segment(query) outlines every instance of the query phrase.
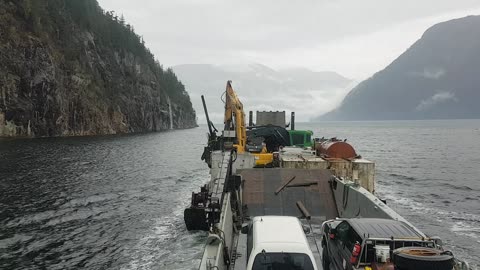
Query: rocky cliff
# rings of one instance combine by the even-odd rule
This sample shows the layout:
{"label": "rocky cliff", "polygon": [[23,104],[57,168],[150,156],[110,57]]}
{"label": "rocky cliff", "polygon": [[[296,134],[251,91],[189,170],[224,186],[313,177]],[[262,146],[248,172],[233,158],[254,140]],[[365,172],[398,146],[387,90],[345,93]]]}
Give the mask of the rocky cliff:
{"label": "rocky cliff", "polygon": [[480,118],[480,107],[478,103],[480,99],[480,16],[470,16],[437,24],[426,31],[420,40],[413,44],[409,49],[383,70],[377,73],[371,78],[361,83],[350,92],[339,107],[331,112],[319,118],[319,120],[377,120],[400,119],[439,119]]}
{"label": "rocky cliff", "polygon": [[42,1],[30,0],[0,0],[0,136],[27,136],[34,137],[109,134],[165,130],[171,128],[187,128],[196,126],[196,117],[187,92],[172,70],[164,70],[145,46],[141,37],[134,33],[133,27],[111,12],[104,12],[95,0],[46,0]]}

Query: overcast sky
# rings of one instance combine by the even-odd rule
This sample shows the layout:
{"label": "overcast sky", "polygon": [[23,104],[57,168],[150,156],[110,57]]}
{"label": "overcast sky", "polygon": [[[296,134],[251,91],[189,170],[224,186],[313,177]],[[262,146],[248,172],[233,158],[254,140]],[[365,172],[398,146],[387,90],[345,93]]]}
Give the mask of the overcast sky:
{"label": "overcast sky", "polygon": [[427,28],[436,23],[454,18],[480,14],[480,0],[405,0],[399,1],[377,0],[305,0],[301,1],[281,0],[245,0],[239,1],[217,0],[99,0],[100,5],[106,10],[112,10],[124,15],[127,21],[133,25],[137,33],[143,36],[148,46],[164,66],[195,63],[230,64],[261,63],[274,68],[305,67],[316,71],[331,70],[353,79],[361,80],[382,69],[418,39]]}

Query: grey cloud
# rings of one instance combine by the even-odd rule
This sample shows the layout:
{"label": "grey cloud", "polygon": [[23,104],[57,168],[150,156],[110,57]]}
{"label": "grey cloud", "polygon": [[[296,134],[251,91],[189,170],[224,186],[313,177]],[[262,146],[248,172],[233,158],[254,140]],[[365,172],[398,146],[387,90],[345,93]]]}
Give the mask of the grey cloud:
{"label": "grey cloud", "polygon": [[[475,7],[480,7],[478,1],[474,0],[455,1],[443,0],[416,1],[412,0],[398,1],[369,0],[357,1],[318,1],[310,0],[293,2],[289,0],[247,1],[227,1],[223,0],[207,1],[154,1],[101,0],[100,3],[104,5],[109,9],[113,9],[126,14],[127,20],[133,20],[134,25],[150,33],[165,34],[171,38],[178,38],[180,42],[191,37],[189,44],[198,40],[221,47],[225,41],[234,48],[261,49],[269,49],[281,47],[298,47],[310,42],[333,40],[349,35],[363,34],[380,30],[396,23],[423,17]],[[177,43],[177,46],[192,45]],[[222,44],[216,43],[223,40]]]}
{"label": "grey cloud", "polygon": [[[208,63],[233,62],[241,58],[255,57],[256,54],[264,54],[273,55],[290,50],[312,49],[319,45],[353,36],[360,36],[390,28],[399,23],[456,11],[480,8],[480,3],[476,0],[464,0],[460,1],[438,0],[418,1],[414,0],[396,1],[372,0],[355,1],[337,0],[309,0],[293,2],[289,0],[239,1],[212,0],[196,1],[161,1],[147,0],[141,1],[119,0],[100,0],[101,5],[108,10],[112,9],[124,14],[127,20],[134,25],[138,33],[144,36],[147,43],[162,63],[169,65],[204,62]],[[247,59],[255,63],[256,59]]]}
{"label": "grey cloud", "polygon": [[420,103],[416,108],[417,111],[425,111],[438,104],[444,103],[450,101],[458,101],[453,92],[449,92],[445,91],[444,92],[440,92],[426,99],[421,101]]}
{"label": "grey cloud", "polygon": [[413,76],[426,78],[429,79],[438,79],[444,75],[445,75],[446,71],[442,68],[438,68],[438,67],[436,68],[423,68],[425,69],[421,72],[413,72],[411,73]]}

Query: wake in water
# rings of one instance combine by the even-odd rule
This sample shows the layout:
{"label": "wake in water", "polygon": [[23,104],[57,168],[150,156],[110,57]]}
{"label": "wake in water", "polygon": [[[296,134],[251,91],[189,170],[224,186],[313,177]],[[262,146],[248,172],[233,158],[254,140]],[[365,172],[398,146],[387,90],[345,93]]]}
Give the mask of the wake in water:
{"label": "wake in water", "polygon": [[122,269],[192,269],[192,266],[199,265],[201,256],[203,252],[203,244],[206,236],[205,232],[188,232],[184,224],[183,216],[183,212],[189,201],[191,195],[190,188],[193,186],[200,186],[207,182],[208,176],[208,171],[200,169],[193,172],[189,175],[184,175],[174,180],[172,179],[176,184],[169,194],[164,194],[170,202],[164,212],[163,216],[155,218],[150,228],[131,250],[126,250],[125,253],[130,259],[129,263],[123,266]]}
{"label": "wake in water", "polygon": [[[438,199],[446,196],[433,193],[421,196],[409,196],[408,193],[411,192],[410,185],[404,182],[404,187],[393,189],[391,185],[386,186],[382,184],[377,185],[377,194],[382,198],[387,200],[387,204],[416,226],[426,233],[431,236],[440,236],[443,240],[447,248],[451,250],[461,258],[466,260],[474,266],[480,265],[480,259],[469,256],[469,251],[475,249],[480,242],[480,215],[464,211],[459,211],[449,210],[447,206],[456,203],[450,200],[440,201]],[[393,174],[388,175],[402,181],[409,181],[414,180],[418,182],[421,179]],[[415,184],[412,184],[413,189]]]}

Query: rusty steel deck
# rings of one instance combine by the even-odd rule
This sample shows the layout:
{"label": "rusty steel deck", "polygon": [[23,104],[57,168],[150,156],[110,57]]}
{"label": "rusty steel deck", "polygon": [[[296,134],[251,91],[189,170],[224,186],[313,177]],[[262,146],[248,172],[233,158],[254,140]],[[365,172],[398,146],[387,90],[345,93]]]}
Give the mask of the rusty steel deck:
{"label": "rusty steel deck", "polygon": [[[312,223],[318,223],[338,216],[338,212],[330,185],[329,180],[332,176],[330,170],[316,169],[309,170],[301,169],[272,168],[264,169],[254,168],[256,169],[244,169],[237,172],[244,178],[243,195],[243,203],[247,210],[246,214],[250,217],[264,215],[273,215],[302,216],[296,205],[296,201],[301,201],[310,213],[312,217]],[[282,189],[281,188],[294,177],[296,177]]]}

